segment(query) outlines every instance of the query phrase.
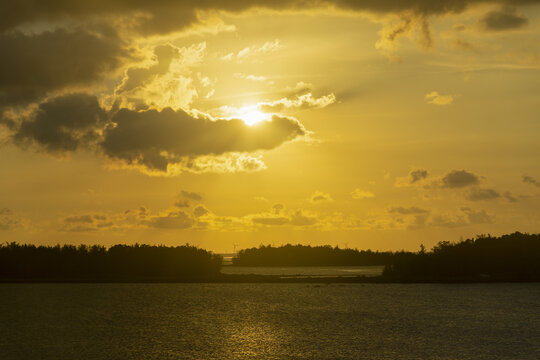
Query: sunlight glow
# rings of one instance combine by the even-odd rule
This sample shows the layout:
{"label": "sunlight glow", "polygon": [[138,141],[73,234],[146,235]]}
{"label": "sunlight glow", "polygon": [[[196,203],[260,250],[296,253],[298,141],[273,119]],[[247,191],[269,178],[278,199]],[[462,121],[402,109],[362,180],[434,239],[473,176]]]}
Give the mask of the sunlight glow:
{"label": "sunlight glow", "polygon": [[251,126],[252,126],[263,121],[267,121],[271,119],[271,114],[268,114],[252,108],[243,108],[243,111],[240,111],[237,117],[241,119],[246,125]]}

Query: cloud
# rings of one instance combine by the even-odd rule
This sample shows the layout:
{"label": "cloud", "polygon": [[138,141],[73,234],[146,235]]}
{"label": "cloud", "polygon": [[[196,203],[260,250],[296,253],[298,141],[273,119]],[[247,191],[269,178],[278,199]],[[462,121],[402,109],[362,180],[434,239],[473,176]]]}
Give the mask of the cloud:
{"label": "cloud", "polygon": [[309,201],[314,204],[319,203],[329,202],[333,201],[332,196],[331,198],[330,194],[317,191],[309,198]]}
{"label": "cloud", "polygon": [[106,129],[101,147],[105,155],[112,159],[121,161],[128,165],[141,166],[154,171],[167,172],[169,164],[181,163],[182,158],[194,158],[205,155],[219,155],[229,152],[252,152],[258,150],[268,150],[306,134],[304,127],[294,119],[274,115],[270,121],[265,121],[253,126],[248,126],[241,120],[214,120],[204,117],[195,117],[181,110],[174,111],[168,107],[161,111],[151,110],[138,112],[126,109],[121,110],[111,119],[115,126]]}
{"label": "cloud", "polygon": [[354,199],[361,199],[372,198],[376,196],[371,192],[369,191],[365,191],[357,188],[351,192],[351,197]]}
{"label": "cloud", "polygon": [[493,189],[489,189],[477,188],[476,187],[467,191],[465,194],[466,199],[470,201],[493,200],[501,197],[500,193]]}
{"label": "cloud", "polygon": [[267,168],[260,155],[252,155],[241,153],[227,153],[219,156],[211,155],[201,156],[194,158],[183,158],[177,163],[169,164],[168,174],[172,175],[179,174],[183,172],[188,172],[196,174],[209,173],[224,173],[247,172],[254,172],[261,171]]}
{"label": "cloud", "polygon": [[420,169],[422,168],[418,169],[414,169],[410,170],[408,176],[406,177],[400,177],[396,178],[395,185],[397,187],[401,187],[413,185],[421,182],[426,179],[429,175],[429,172],[425,169]]}
{"label": "cloud", "polygon": [[322,96],[318,98],[313,96],[311,92],[306,94],[298,95],[294,98],[284,98],[270,102],[259,103],[258,108],[262,111],[270,113],[280,113],[290,111],[303,110],[317,108],[324,108],[336,102],[336,96],[332,93]]}
{"label": "cloud", "polygon": [[13,211],[11,209],[7,208],[0,208],[0,216],[8,216],[13,215]]}
{"label": "cloud", "polygon": [[[285,226],[304,227],[308,227],[318,223],[319,221],[317,215],[300,209],[285,210],[285,206],[279,203],[274,205],[273,205],[270,211],[257,214],[252,214],[244,216],[243,219],[249,221],[244,224],[244,227],[249,226],[249,222],[256,225],[273,226]],[[238,222],[238,218],[236,222]]]}
{"label": "cloud", "polygon": [[533,185],[537,187],[540,187],[540,181],[539,181],[532,177],[528,175],[523,175],[522,177],[522,181],[525,183]]}
{"label": "cloud", "polygon": [[446,188],[461,188],[469,186],[476,185],[480,183],[480,177],[472,173],[465,170],[453,170],[441,178],[440,182],[440,186]]}
{"label": "cloud", "polygon": [[13,137],[16,144],[23,145],[30,143],[39,145],[50,152],[56,153],[70,151],[74,151],[82,146],[88,146],[98,140],[107,121],[106,112],[102,109],[95,96],[84,94],[72,94],[50,99],[40,104],[37,110],[23,120]]}
{"label": "cloud", "polygon": [[315,216],[311,216],[304,214],[302,210],[295,210],[291,216],[290,220],[290,224],[294,226],[310,226],[316,224],[318,220]]}
{"label": "cloud", "polygon": [[23,105],[41,98],[49,92],[62,89],[68,86],[77,86],[90,85],[103,78],[104,75],[117,69],[123,64],[125,60],[133,56],[124,43],[111,29],[97,32],[83,29],[71,30],[59,29],[30,35],[19,32],[9,32],[0,34],[0,46],[2,53],[0,60],[0,105]]}
{"label": "cloud", "polygon": [[210,213],[207,208],[201,205],[197,205],[194,209],[188,204],[183,211],[173,207],[159,213],[153,213],[144,206],[134,210],[129,210],[119,213],[92,213],[72,215],[65,217],[60,220],[60,231],[75,232],[121,231],[140,229],[179,230],[198,228],[199,224],[198,218],[202,217]]}
{"label": "cloud", "polygon": [[508,191],[504,193],[504,197],[510,202],[517,202],[518,200],[519,199],[515,197]]}
{"label": "cloud", "polygon": [[275,52],[283,47],[279,39],[275,39],[277,40],[269,41],[265,42],[263,45],[259,46],[254,45],[249,47],[246,47],[238,52],[236,55],[236,59],[241,60],[254,56],[261,56],[268,55]]}
{"label": "cloud", "polygon": [[467,226],[471,225],[493,223],[494,218],[484,210],[475,210],[465,207],[460,209],[461,211],[454,215],[439,215],[435,216],[429,221],[429,225],[433,226],[451,228]]}
{"label": "cloud", "polygon": [[153,49],[152,63],[141,65],[133,66],[127,69],[121,82],[115,91],[116,101],[122,104],[129,104],[131,108],[145,110],[151,107],[162,108],[167,107],[188,109],[190,105],[199,95],[193,83],[197,77],[203,88],[210,85],[210,80],[199,73],[195,79],[192,75],[191,68],[196,66],[202,62],[206,53],[206,43],[202,42],[186,47],[179,48],[170,44],[158,46]]}
{"label": "cloud", "polygon": [[469,51],[476,51],[476,47],[470,42],[460,39],[455,39],[452,43],[457,49]]}
{"label": "cloud", "polygon": [[162,229],[184,229],[191,228],[195,223],[193,219],[188,214],[183,211],[177,211],[173,212],[169,212],[163,215],[153,217],[148,220],[148,225],[155,228]]}
{"label": "cloud", "polygon": [[65,218],[64,221],[67,223],[93,223],[94,219],[94,217],[90,215],[81,215],[79,216],[70,216]]}
{"label": "cloud", "polygon": [[277,203],[272,206],[272,212],[275,214],[279,214],[284,209],[284,205],[280,203]]}
{"label": "cloud", "polygon": [[451,95],[440,95],[437,91],[433,91],[430,93],[426,94],[424,98],[425,100],[428,104],[441,105],[448,105],[452,103],[453,101],[453,96]]}
{"label": "cloud", "polygon": [[194,216],[199,217],[200,217],[209,213],[209,210],[204,207],[205,206],[200,205],[196,207],[195,207],[193,211]]}
{"label": "cloud", "polygon": [[499,10],[491,11],[486,14],[480,19],[480,23],[486,31],[501,31],[519,29],[524,27],[528,24],[528,20],[524,15],[518,14],[514,8],[505,7]]}
{"label": "cloud", "polygon": [[13,211],[11,209],[7,208],[0,208],[0,231],[4,231],[11,230],[19,226],[20,226],[20,221],[14,217]]}
{"label": "cloud", "polygon": [[173,206],[180,208],[186,208],[190,207],[191,204],[190,203],[188,200],[184,200],[180,199],[182,200],[178,200],[173,203]]}
{"label": "cloud", "polygon": [[110,231],[124,231],[141,227],[146,220],[150,213],[148,209],[144,207],[140,207],[139,209],[133,210],[129,210],[119,213],[92,213],[72,215],[60,219],[60,223],[59,230],[67,232],[87,232]]}
{"label": "cloud", "polygon": [[275,226],[284,225],[289,223],[290,219],[286,217],[282,216],[256,216],[252,218],[253,223],[257,224]]}
{"label": "cloud", "polygon": [[425,214],[429,213],[431,211],[414,206],[410,207],[404,207],[400,206],[398,207],[393,207],[388,210],[389,213],[392,213],[404,215]]}
{"label": "cloud", "polygon": [[170,66],[173,60],[180,57],[180,49],[170,44],[156,46],[153,51],[155,60],[154,64],[147,67],[131,67],[126,70],[125,75],[120,85],[116,88],[115,92],[118,94],[135,89],[136,88],[150,82],[158,76],[167,74],[169,72]]}
{"label": "cloud", "polygon": [[475,210],[468,208],[462,208],[461,210],[465,213],[469,224],[479,224],[492,223],[494,219],[493,216],[489,215],[485,210]]}
{"label": "cloud", "polygon": [[264,76],[259,76],[248,74],[239,73],[235,73],[233,76],[236,78],[253,81],[265,81],[268,79]]}
{"label": "cloud", "polygon": [[409,181],[410,184],[413,184],[422,180],[428,177],[429,176],[429,172],[427,170],[423,169],[416,169],[410,171],[409,176],[410,180]]}
{"label": "cloud", "polygon": [[201,113],[193,115],[182,110],[174,110],[167,108],[160,110],[145,110],[139,111],[122,108],[111,115],[102,108],[95,96],[86,94],[70,94],[49,99],[39,105],[35,111],[20,120],[20,125],[14,129],[13,140],[17,145],[24,147],[30,144],[35,144],[51,153],[58,153],[74,151],[80,148],[95,149],[120,165],[140,168],[150,172],[167,173],[171,165],[171,173],[188,169],[194,172],[221,171],[257,171],[266,167],[257,155],[246,154],[261,150],[268,150],[307,134],[303,125],[293,118],[274,115],[271,120],[262,122],[254,126],[249,126],[239,119],[213,119]]}
{"label": "cloud", "polygon": [[195,201],[201,201],[203,198],[201,194],[195,192],[191,192],[183,190],[181,192],[181,196],[188,199]]}

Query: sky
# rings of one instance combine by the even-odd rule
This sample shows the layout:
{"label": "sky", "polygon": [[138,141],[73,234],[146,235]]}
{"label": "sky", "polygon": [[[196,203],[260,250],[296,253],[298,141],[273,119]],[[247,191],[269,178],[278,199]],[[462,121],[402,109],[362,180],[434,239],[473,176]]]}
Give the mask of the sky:
{"label": "sky", "polygon": [[421,243],[430,248],[440,241],[456,241],[482,234],[540,232],[540,1],[534,0],[406,0],[357,1],[339,0],[124,1],[38,1],[0,2],[0,241],[39,244],[191,244],[222,253],[263,244],[309,244],[380,250],[418,250]]}

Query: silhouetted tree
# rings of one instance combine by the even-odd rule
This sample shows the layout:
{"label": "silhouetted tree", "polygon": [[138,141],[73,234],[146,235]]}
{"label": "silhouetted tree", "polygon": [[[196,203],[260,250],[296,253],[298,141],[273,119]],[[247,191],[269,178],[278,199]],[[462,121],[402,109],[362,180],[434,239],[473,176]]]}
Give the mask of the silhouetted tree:
{"label": "silhouetted tree", "polygon": [[48,246],[20,245],[16,243],[0,244],[0,279],[9,280],[38,280],[45,279],[62,281],[67,280],[139,281],[154,280],[168,280],[175,281],[204,279],[216,276],[220,271],[222,260],[221,256],[212,253],[189,245],[173,247],[144,245],[116,245],[108,249],[99,245],[89,246],[57,245],[53,247]]}
{"label": "silhouetted tree", "polygon": [[359,266],[376,265],[384,265],[391,262],[392,252],[374,252],[370,250],[341,249],[337,246],[333,248],[329,245],[323,246],[295,245],[288,244],[277,247],[260,245],[260,247],[240,250],[236,256],[232,259],[233,264],[239,266],[338,266],[355,265]]}
{"label": "silhouetted tree", "polygon": [[480,235],[473,239],[469,239],[454,243],[443,241],[434,246],[431,252],[407,253],[396,253],[391,264],[387,265],[383,273],[384,277],[394,280],[413,281],[436,281],[443,280],[447,281],[474,280],[535,281],[540,280],[540,234],[525,234],[517,232],[495,238],[489,235]]}

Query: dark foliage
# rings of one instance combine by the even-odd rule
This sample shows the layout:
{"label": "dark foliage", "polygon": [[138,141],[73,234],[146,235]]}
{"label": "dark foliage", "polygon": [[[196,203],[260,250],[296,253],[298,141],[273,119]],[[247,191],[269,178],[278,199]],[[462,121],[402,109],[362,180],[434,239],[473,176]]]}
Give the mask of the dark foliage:
{"label": "dark foliage", "polygon": [[387,279],[399,281],[540,281],[540,234],[525,234],[517,232],[495,238],[489,235],[482,235],[474,239],[469,239],[456,243],[440,242],[429,252],[421,251],[417,253],[396,253],[392,264],[386,266],[383,275]]}
{"label": "dark foliage", "polygon": [[210,279],[218,275],[221,267],[222,257],[189,245],[174,247],[142,245],[115,245],[108,249],[102,246],[68,245],[51,247],[47,246],[21,245],[14,243],[0,245],[0,280],[14,280],[89,281],[190,281]]}
{"label": "dark foliage", "polygon": [[266,246],[261,245],[259,248],[253,248],[240,250],[236,256],[232,260],[233,264],[239,266],[352,266],[385,265],[390,263],[393,256],[391,252],[374,252],[370,250],[342,249],[337,247],[325,246],[316,246],[294,245],[288,244],[280,247]]}

